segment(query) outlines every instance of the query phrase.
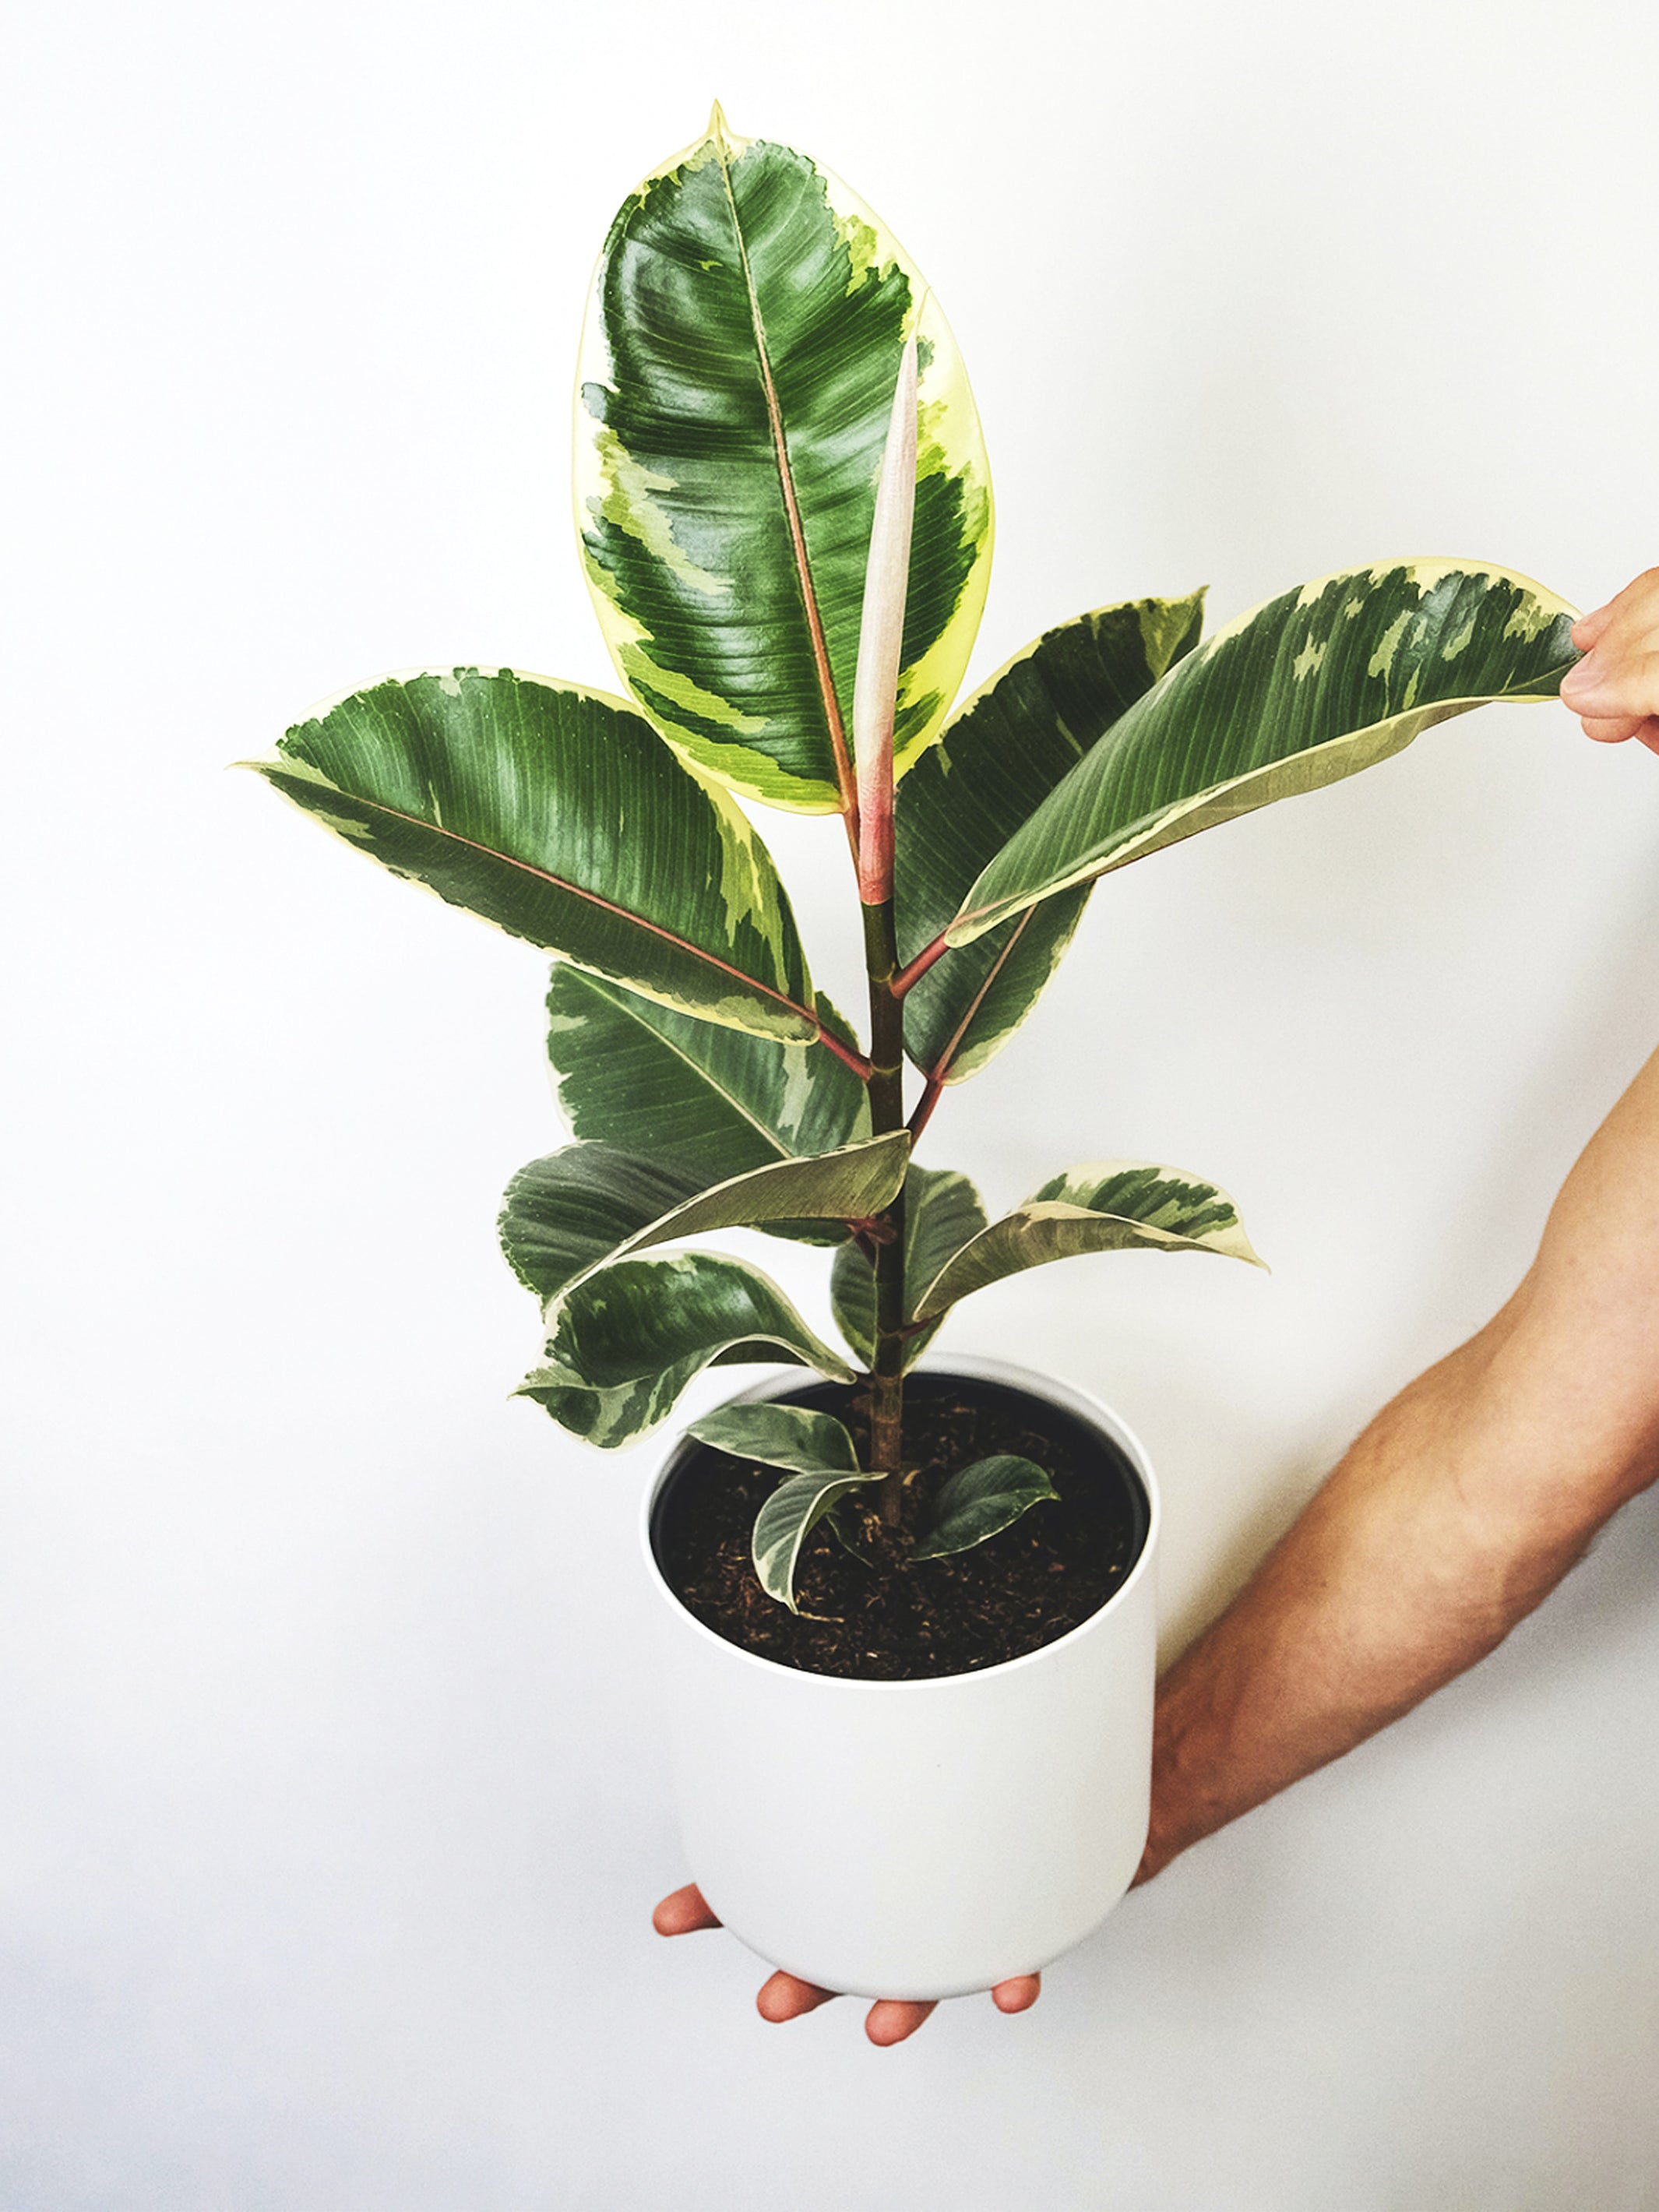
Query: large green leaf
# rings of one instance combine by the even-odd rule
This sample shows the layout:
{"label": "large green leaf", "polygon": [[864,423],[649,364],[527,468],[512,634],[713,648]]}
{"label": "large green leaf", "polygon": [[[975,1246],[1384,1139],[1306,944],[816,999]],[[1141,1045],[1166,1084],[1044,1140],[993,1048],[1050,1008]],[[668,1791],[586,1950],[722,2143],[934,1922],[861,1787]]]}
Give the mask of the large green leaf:
{"label": "large green leaf", "polygon": [[919,1319],[938,1318],[963,1297],[1025,1268],[1086,1253],[1140,1247],[1168,1251],[1203,1249],[1261,1264],[1245,1235],[1232,1200],[1218,1188],[1157,1164],[1120,1161],[1091,1164],[1054,1177],[1023,1205],[963,1243],[921,1290],[915,1305]]}
{"label": "large green leaf", "polygon": [[1551,698],[1576,654],[1569,636],[1575,611],[1528,579],[1475,563],[1412,560],[1343,572],[1283,594],[1243,617],[1195,648],[1127,713],[1019,829],[971,886],[946,934],[951,945],[968,944],[1014,914],[1154,850],[1270,802],[1340,780],[1400,750],[1428,726],[1494,701]]}
{"label": "large green leaf", "polygon": [[843,1223],[876,1214],[891,1201],[902,1179],[910,1139],[900,1130],[814,1158],[778,1160],[702,1188],[683,1167],[601,1142],[579,1142],[527,1164],[509,1182],[499,1224],[503,1249],[521,1280],[545,1301],[611,1261],[657,1244],[721,1230],[805,1218]]}
{"label": "large green leaf", "polygon": [[386,679],[319,710],[285,735],[276,760],[250,763],[284,795],[386,866],[518,936],[699,1018],[781,1038],[810,1042],[819,1034],[806,966],[787,896],[761,839],[727,794],[690,772],[646,721],[619,701],[508,670],[466,668]]}
{"label": "large green leaf", "polygon": [[1060,1496],[1048,1474],[1036,1462],[1018,1455],[1004,1455],[989,1456],[957,1471],[943,1484],[934,1501],[931,1526],[910,1554],[915,1561],[933,1559],[971,1548],[1008,1528],[1032,1505]]}
{"label": "large green leaf", "polygon": [[693,1252],[652,1260],[623,1259],[579,1284],[554,1306],[544,1363],[527,1376],[517,1392],[542,1404],[562,1426],[606,1449],[626,1443],[664,1419],[691,1377],[708,1365],[759,1362],[807,1365],[842,1382],[855,1380],[853,1370],[809,1328],[776,1284],[746,1263],[719,1255]]}
{"label": "large green leaf", "polygon": [[[969,1178],[957,1171],[925,1169],[912,1164],[905,1176],[906,1317],[917,1314],[923,1292],[956,1252],[985,1228],[988,1216]],[[867,1367],[873,1362],[876,1315],[875,1276],[871,1262],[857,1243],[848,1241],[837,1252],[831,1275],[831,1307],[841,1333]],[[905,1365],[909,1366],[926,1348],[935,1331],[929,1328],[907,1340]]]}
{"label": "large green leaf", "polygon": [[588,579],[613,660],[634,695],[677,746],[744,793],[790,809],[825,811],[848,803],[854,675],[875,489],[902,343],[914,328],[921,345],[918,481],[896,737],[900,769],[936,732],[960,683],[984,600],[992,529],[989,483],[977,415],[948,326],[913,265],[880,222],[847,187],[798,151],[732,135],[716,110],[707,135],[646,180],[619,210],[603,251],[585,332],[576,415],[577,517]]}
{"label": "large green leaf", "polygon": [[[785,1158],[820,1154],[852,1142],[869,1130],[868,1092],[860,1077],[830,1052],[762,1037],[686,1016],[562,963],[555,966],[547,1000],[549,1055],[559,1075],[559,1102],[577,1137],[606,1140],[684,1168],[704,1183]],[[846,1024],[821,994],[816,1009],[826,1030],[848,1038]]]}
{"label": "large green leaf", "polygon": [[[1201,624],[1202,592],[1174,600],[1148,599],[1096,611],[1050,630],[999,672],[965,704],[902,785],[896,797],[896,903],[901,961],[908,963],[947,927],[972,884],[1011,836],[1122,714],[1196,642]],[[911,1059],[927,1073],[958,1082],[981,1068],[1023,1020],[1064,951],[1089,895],[1086,884],[945,953],[909,989],[904,1006],[905,1042]]]}

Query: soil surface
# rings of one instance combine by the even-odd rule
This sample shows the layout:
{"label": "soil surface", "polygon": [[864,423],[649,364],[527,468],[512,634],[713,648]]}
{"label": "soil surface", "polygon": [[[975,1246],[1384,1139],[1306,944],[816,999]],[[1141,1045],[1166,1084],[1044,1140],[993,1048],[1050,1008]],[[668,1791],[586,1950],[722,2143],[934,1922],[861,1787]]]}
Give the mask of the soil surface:
{"label": "soil surface", "polygon": [[[781,1473],[696,1443],[687,1443],[658,1502],[652,1541],[666,1579],[690,1610],[713,1632],[757,1655],[805,1671],[863,1679],[916,1679],[976,1671],[1036,1650],[1068,1633],[1107,1602],[1139,1554],[1148,1526],[1146,1497],[1124,1454],[1079,1418],[1003,1383],[924,1372],[906,1380],[904,1521],[892,1532],[858,1492],[844,1499],[838,1518],[848,1544],[822,1522],[804,1544],[795,1583],[799,1615],[764,1593],[750,1557],[753,1520]],[[1020,1453],[1048,1470],[1060,1498],[1033,1505],[1009,1528],[963,1553],[911,1564],[908,1556],[939,1485],[963,1466],[996,1452]],[[865,1405],[848,1387],[819,1382],[787,1393],[788,1401],[832,1413],[847,1423],[863,1455],[868,1437]]]}

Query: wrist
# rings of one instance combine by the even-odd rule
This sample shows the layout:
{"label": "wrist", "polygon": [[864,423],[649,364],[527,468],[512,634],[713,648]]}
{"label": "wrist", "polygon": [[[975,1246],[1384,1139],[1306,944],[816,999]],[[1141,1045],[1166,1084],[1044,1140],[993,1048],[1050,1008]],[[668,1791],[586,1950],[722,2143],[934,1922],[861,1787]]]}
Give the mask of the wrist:
{"label": "wrist", "polygon": [[1159,1687],[1155,1711],[1148,1832],[1138,1881],[1149,1880],[1187,1849],[1225,1823],[1231,1814],[1213,1802],[1213,1784],[1219,1768],[1217,1716],[1206,1711],[1196,1667],[1196,1650],[1180,1662]]}

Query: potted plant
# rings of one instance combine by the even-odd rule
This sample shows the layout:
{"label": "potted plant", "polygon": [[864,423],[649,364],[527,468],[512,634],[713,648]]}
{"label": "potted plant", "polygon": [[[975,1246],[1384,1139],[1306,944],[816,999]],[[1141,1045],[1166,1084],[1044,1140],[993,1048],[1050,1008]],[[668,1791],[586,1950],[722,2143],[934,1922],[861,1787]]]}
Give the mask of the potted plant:
{"label": "potted plant", "polygon": [[[916,1368],[942,1322],[969,1291],[1051,1260],[1125,1248],[1255,1258],[1226,1193],[1164,1164],[1109,1159],[1061,1171],[994,1220],[966,1176],[915,1157],[945,1089],[982,1068],[1035,1003],[1100,877],[1212,824],[1380,762],[1431,726],[1492,699],[1547,699],[1572,660],[1570,606],[1525,578],[1478,562],[1393,560],[1294,587],[1200,641],[1201,594],[1133,600],[1060,623],[955,706],[984,600],[993,534],[989,477],[973,397],[939,307],[879,218],[805,155],[729,132],[717,108],[706,134],[630,193],[605,241],[588,314],[576,409],[576,516],[588,583],[626,697],[482,665],[394,677],[318,708],[257,768],[281,793],[392,870],[554,955],[548,1045],[574,1139],[514,1177],[501,1218],[507,1258],[546,1308],[546,1352],[520,1389],[568,1429],[608,1449],[654,1428],[702,1368],[750,1361],[794,1370],[691,1425],[647,1499],[647,1556],[661,1595],[692,1869],[716,1911],[767,1957],[809,1979],[874,1995],[948,1995],[1040,1966],[1091,1929],[1129,1882],[1146,1832],[1157,1500],[1144,1453],[1118,1420],[1071,1389],[969,1361]],[[786,891],[740,800],[840,817],[860,912],[869,986],[866,1036],[815,988]],[[823,1341],[761,1269],[689,1240],[736,1226],[832,1248],[831,1300],[848,1355]]]}

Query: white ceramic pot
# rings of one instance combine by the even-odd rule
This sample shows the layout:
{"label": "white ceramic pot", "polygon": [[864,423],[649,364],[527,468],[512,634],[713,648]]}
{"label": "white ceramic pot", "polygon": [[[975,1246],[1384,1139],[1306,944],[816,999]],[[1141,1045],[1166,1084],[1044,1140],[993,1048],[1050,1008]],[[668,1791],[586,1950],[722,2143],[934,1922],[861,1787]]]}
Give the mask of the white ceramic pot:
{"label": "white ceramic pot", "polygon": [[[1091,1933],[1125,1892],[1139,1863],[1148,1826],[1156,1632],[1157,1490],[1144,1452],[1124,1423],[1085,1393],[1017,1368],[960,1355],[924,1364],[932,1370],[1014,1386],[1079,1417],[1121,1448],[1146,1494],[1149,1522],[1141,1553],[1105,1606],[1046,1648],[977,1673],[913,1680],[860,1680],[809,1674],[751,1654],[716,1635],[688,1612],[665,1580],[651,1545],[654,1504],[684,1446],[672,1449],[647,1499],[643,1535],[647,1569],[659,1596],[672,1745],[687,1864],[714,1913],[766,1961],[823,1986],[862,1996],[930,1999],[968,1993],[1045,1966]],[[806,1379],[795,1373],[743,1394],[744,1401],[787,1395]]]}

